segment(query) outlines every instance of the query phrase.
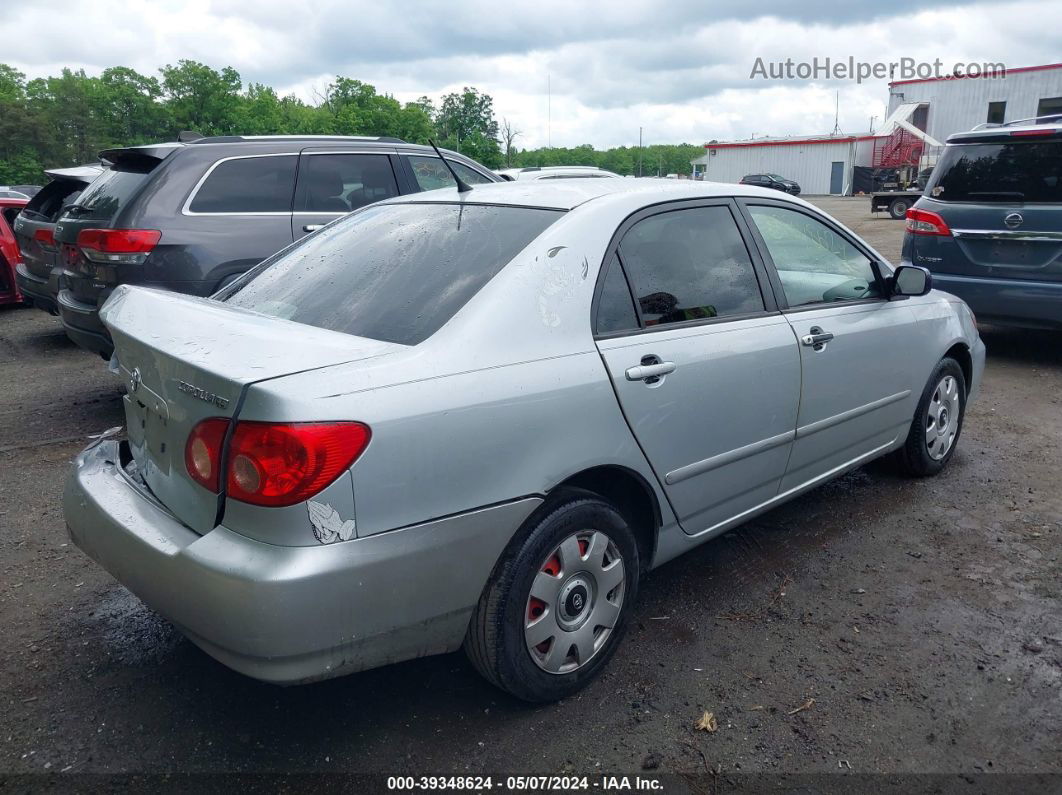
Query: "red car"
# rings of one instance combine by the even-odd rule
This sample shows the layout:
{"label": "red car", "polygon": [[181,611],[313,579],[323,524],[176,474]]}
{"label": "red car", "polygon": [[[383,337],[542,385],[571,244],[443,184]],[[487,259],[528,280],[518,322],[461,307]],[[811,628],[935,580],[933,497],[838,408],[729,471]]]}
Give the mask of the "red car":
{"label": "red car", "polygon": [[22,302],[22,297],[15,280],[15,269],[21,258],[18,246],[13,231],[15,217],[27,203],[29,199],[0,198],[0,305]]}

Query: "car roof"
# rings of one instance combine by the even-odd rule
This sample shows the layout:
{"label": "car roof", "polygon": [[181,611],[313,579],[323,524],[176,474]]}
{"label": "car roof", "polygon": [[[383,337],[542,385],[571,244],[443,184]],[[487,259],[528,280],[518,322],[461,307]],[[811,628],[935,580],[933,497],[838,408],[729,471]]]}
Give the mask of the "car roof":
{"label": "car roof", "polygon": [[460,193],[454,188],[446,188],[387,199],[385,203],[459,203],[519,206],[570,210],[587,202],[610,196],[641,197],[646,205],[662,202],[688,199],[739,196],[764,197],[804,205],[803,201],[769,189],[736,184],[688,180],[666,180],[651,178],[627,179],[539,180],[508,182],[477,185],[471,191]]}
{"label": "car roof", "polygon": [[1001,124],[980,124],[971,130],[952,134],[946,139],[946,143],[968,143],[980,141],[998,141],[1014,137],[1035,139],[1038,135],[1049,136],[1062,136],[1062,114],[1018,120]]}

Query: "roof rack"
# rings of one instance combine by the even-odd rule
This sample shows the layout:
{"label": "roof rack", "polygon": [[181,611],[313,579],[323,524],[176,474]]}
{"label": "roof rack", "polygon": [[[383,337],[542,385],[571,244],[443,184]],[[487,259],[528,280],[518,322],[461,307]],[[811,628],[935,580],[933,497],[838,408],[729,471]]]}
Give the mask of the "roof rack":
{"label": "roof rack", "polygon": [[975,131],[1000,128],[1023,125],[1049,124],[1055,122],[1062,123],[1062,113],[1056,113],[1021,119],[1014,120],[1002,123],[997,123],[987,122],[976,125],[971,131]]}
{"label": "roof rack", "polygon": [[385,136],[356,136],[334,135],[226,135],[201,137],[191,140],[184,139],[187,143],[194,144],[227,143],[247,141],[288,140],[300,140],[304,139],[319,140],[352,141],[368,141],[386,143],[406,143],[401,139]]}
{"label": "roof rack", "polygon": [[524,167],[519,170],[522,172],[531,172],[558,169],[570,169],[593,170],[601,170],[600,167],[594,166],[572,165],[556,165],[552,166]]}

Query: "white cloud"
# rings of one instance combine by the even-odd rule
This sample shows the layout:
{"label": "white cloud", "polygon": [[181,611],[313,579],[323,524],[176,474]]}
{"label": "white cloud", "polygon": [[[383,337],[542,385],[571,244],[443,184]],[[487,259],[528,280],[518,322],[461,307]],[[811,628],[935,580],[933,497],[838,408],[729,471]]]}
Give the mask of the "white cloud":
{"label": "white cloud", "polygon": [[[8,8],[0,21],[1,59],[33,77],[57,73],[64,65],[96,73],[111,65],[128,65],[146,74],[184,57],[238,69],[245,81],[263,82],[310,100],[336,73],[354,77],[405,100],[475,86],[493,96],[498,117],[507,116],[523,133],[519,146],[594,144],[599,147],[636,144],[641,126],[647,142],[691,142],[765,135],[822,133],[833,129],[834,91],[840,91],[840,126],[847,131],[865,131],[872,116],[882,117],[887,96],[885,82],[769,82],[748,79],[754,59],[807,61],[817,56],[888,62],[904,56],[927,61],[1002,61],[1011,67],[1050,62],[1062,51],[1055,0],[963,4],[907,0],[877,6],[844,2],[790,3],[779,0],[753,4],[731,0],[710,5],[693,0],[572,3],[550,0],[501,6],[488,0],[426,0],[417,4],[323,0],[300,6],[287,0],[190,0],[186,2],[41,0]],[[552,87],[552,101],[547,104],[547,75]]]}

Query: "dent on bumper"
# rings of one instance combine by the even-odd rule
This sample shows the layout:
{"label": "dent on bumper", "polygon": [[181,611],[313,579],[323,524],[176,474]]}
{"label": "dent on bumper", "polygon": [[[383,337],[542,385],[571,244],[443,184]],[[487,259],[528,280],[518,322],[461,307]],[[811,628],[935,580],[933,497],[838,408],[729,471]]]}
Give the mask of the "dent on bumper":
{"label": "dent on bumper", "polygon": [[361,539],[320,547],[282,547],[257,542],[221,526],[200,537],[126,478],[117,465],[118,443],[106,439],[79,454],[64,493],[64,511],[72,541],[149,605],[177,625],[192,641],[226,665],[255,678],[282,683],[310,681],[458,648],[463,640],[469,616],[494,565],[513,533],[542,500],[528,498]]}

